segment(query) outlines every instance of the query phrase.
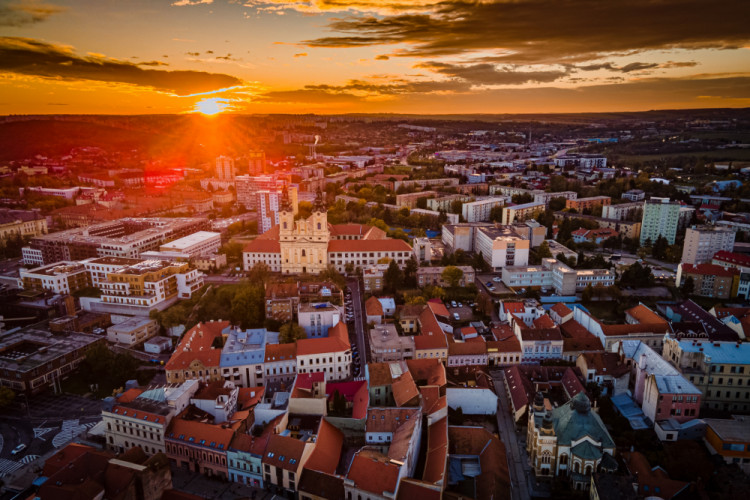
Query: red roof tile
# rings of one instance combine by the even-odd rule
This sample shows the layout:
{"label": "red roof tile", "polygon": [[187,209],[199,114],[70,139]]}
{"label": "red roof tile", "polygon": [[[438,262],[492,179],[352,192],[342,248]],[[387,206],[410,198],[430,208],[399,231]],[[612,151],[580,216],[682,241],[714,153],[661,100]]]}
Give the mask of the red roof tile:
{"label": "red roof tile", "polygon": [[407,367],[416,383],[424,382],[422,385],[433,385],[441,387],[445,386],[447,382],[445,367],[439,359],[412,359],[406,361]]}
{"label": "red roof tile", "polygon": [[256,238],[256,239],[244,246],[243,253],[280,253],[280,245],[278,240]]}
{"label": "red roof tile", "polygon": [[630,316],[639,323],[650,323],[657,324],[662,323],[667,324],[667,321],[643,304],[638,305],[625,311],[626,315]]}
{"label": "red roof tile", "polygon": [[740,270],[738,268],[730,267],[725,267],[720,265],[710,264],[700,264],[696,265],[688,264],[682,264],[682,271],[683,275],[687,274],[706,275],[710,276],[711,275],[725,277],[732,277],[740,274]]}
{"label": "red roof tile", "polygon": [[713,256],[713,260],[717,260],[745,267],[750,267],[750,256],[738,253],[730,252],[722,250],[718,252]]}
{"label": "red roof tile", "polygon": [[448,421],[447,416],[434,422],[428,427],[427,448],[427,453],[424,470],[423,480],[432,483],[437,483],[445,480],[447,467],[448,449]]}
{"label": "red roof tile", "polygon": [[285,361],[288,361],[296,358],[296,343],[288,343],[286,344],[266,344],[265,353],[265,363]]}
{"label": "red roof tile", "polygon": [[363,449],[356,453],[350,466],[347,478],[353,481],[356,488],[379,495],[386,493],[395,494],[398,483],[400,467],[391,463],[387,457],[377,452],[367,449]]}
{"label": "red roof tile", "polygon": [[314,470],[331,474],[335,472],[339,461],[344,440],[344,436],[342,432],[323,418],[320,423],[314,449],[304,467]]}
{"label": "red roof tile", "polygon": [[378,316],[382,317],[384,313],[382,305],[379,300],[375,296],[371,296],[365,303],[366,316]]}
{"label": "red roof tile", "polygon": [[412,250],[408,243],[400,239],[368,239],[364,240],[331,240],[328,245],[328,253],[378,252],[411,252]]}
{"label": "red roof tile", "polygon": [[561,317],[564,317],[568,315],[573,313],[573,312],[568,306],[561,302],[556,303],[551,309],[551,311],[553,311]]}
{"label": "red roof tile", "polygon": [[413,378],[410,372],[408,370],[392,382],[391,387],[395,403],[399,407],[408,405],[413,406],[419,393]]}
{"label": "red roof tile", "polygon": [[265,452],[262,459],[262,463],[295,472],[299,469],[301,460],[305,449],[305,442],[291,437],[274,434],[270,436]]}
{"label": "red roof tile", "polygon": [[198,360],[206,367],[218,367],[220,363],[221,349],[212,348],[214,339],[221,336],[224,329],[230,326],[230,321],[210,321],[212,322],[200,323],[192,328],[185,334],[164,368],[168,371],[173,370],[185,370],[194,360]]}
{"label": "red roof tile", "polygon": [[538,329],[554,328],[556,325],[549,316],[545,314],[534,320],[533,323],[534,327]]}

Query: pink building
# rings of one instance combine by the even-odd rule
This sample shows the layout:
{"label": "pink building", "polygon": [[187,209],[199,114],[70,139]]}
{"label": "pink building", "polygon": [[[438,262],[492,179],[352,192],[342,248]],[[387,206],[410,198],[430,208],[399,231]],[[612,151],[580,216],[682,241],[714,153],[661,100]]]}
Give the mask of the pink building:
{"label": "pink building", "polygon": [[220,426],[197,421],[184,420],[178,417],[173,420],[165,440],[165,447],[167,456],[172,464],[185,470],[226,479],[228,475],[227,460],[227,451],[234,435],[234,430]]}

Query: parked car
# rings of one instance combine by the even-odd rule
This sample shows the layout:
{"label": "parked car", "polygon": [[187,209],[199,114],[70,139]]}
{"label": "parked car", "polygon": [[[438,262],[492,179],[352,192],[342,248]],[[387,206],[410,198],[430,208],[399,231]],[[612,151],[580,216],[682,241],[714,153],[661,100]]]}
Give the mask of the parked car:
{"label": "parked car", "polygon": [[26,449],[26,445],[24,444],[20,444],[14,448],[11,453],[14,456],[22,452]]}
{"label": "parked car", "polygon": [[458,313],[453,313],[454,320],[459,321],[460,321],[460,315],[459,317]]}
{"label": "parked car", "polygon": [[499,277],[494,277],[493,280],[495,282],[501,282],[501,278]]}
{"label": "parked car", "polygon": [[492,282],[490,281],[486,283],[486,286],[489,288],[494,286]]}
{"label": "parked car", "polygon": [[463,307],[463,304],[460,302],[458,302],[458,307],[461,308]]}

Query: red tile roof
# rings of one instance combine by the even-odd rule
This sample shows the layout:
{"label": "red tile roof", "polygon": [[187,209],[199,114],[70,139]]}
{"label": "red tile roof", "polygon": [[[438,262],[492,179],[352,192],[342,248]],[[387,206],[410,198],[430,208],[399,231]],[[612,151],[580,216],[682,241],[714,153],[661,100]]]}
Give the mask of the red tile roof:
{"label": "red tile roof", "polygon": [[183,442],[192,446],[200,446],[211,449],[218,452],[226,451],[230,444],[234,435],[234,430],[221,426],[197,421],[185,420],[181,415],[174,418],[171,422],[167,437],[171,441]]}
{"label": "red tile roof", "polygon": [[305,464],[306,468],[330,474],[335,473],[339,461],[344,440],[344,436],[342,432],[323,418],[320,423],[314,449],[309,458]]}
{"label": "red tile roof", "polygon": [[333,327],[329,328],[328,337],[296,340],[296,352],[297,356],[333,353],[346,351],[350,349],[351,345],[348,339],[347,329],[345,323],[339,322]]}
{"label": "red tile roof", "polygon": [[431,300],[427,302],[428,306],[436,316],[450,317],[450,313],[443,302],[438,300]]}
{"label": "red tile roof", "polygon": [[408,370],[392,382],[391,387],[395,403],[399,407],[405,406],[407,405],[412,406],[416,403],[416,399],[419,393],[413,378],[410,372]]}
{"label": "red tile roof", "polygon": [[384,313],[382,305],[379,300],[375,296],[371,296],[365,303],[366,316],[378,316],[382,317]]}
{"label": "red tile roof", "polygon": [[396,500],[440,500],[442,497],[442,487],[431,485],[429,483],[412,478],[404,477],[400,482]]}
{"label": "red tile roof", "polygon": [[331,240],[328,245],[328,253],[352,253],[356,252],[360,253],[379,252],[411,252],[412,250],[408,243],[400,239],[368,239],[364,240]]}
{"label": "red tile roof", "polygon": [[449,342],[448,347],[448,356],[460,356],[483,355],[487,354],[487,347],[485,343],[469,342]]}
{"label": "red tile roof", "polygon": [[732,277],[740,274],[740,270],[738,268],[730,267],[725,267],[720,265],[710,264],[700,264],[696,265],[688,264],[682,264],[682,274],[711,275],[725,277]]}
{"label": "red tile roof", "polygon": [[347,478],[353,481],[356,488],[379,495],[386,493],[395,494],[398,483],[400,467],[391,463],[388,457],[377,452],[367,449],[363,449],[356,453],[353,459],[348,472]]}
{"label": "red tile roof", "polygon": [[448,447],[448,418],[445,416],[428,427],[427,448],[427,452],[423,477],[424,481],[432,483],[444,482],[447,469]]}
{"label": "red tile roof", "polygon": [[439,359],[412,359],[406,361],[407,367],[416,383],[424,381],[424,385],[433,385],[441,387],[445,386],[447,382],[445,367]]}
{"label": "red tile roof", "polygon": [[167,419],[167,415],[160,415],[141,410],[136,410],[128,407],[115,404],[112,409],[112,413],[146,422],[165,424]]}
{"label": "red tile roof", "polygon": [[280,253],[280,245],[278,240],[256,238],[256,239],[244,246],[243,253]]}
{"label": "red tile roof", "polygon": [[512,328],[508,324],[503,324],[492,328],[491,331],[495,340],[500,341],[510,338],[516,338]]}
{"label": "red tile roof", "polygon": [[265,452],[262,459],[262,463],[295,472],[299,469],[301,460],[305,449],[305,442],[291,437],[274,434],[270,436]]}
{"label": "red tile roof", "polygon": [[477,500],[502,500],[511,498],[511,484],[505,447],[499,439],[482,427],[469,427],[449,426],[449,454],[478,456],[482,472],[475,479]]}
{"label": "red tile roof", "polygon": [[221,349],[212,348],[214,339],[221,336],[224,329],[230,326],[230,321],[210,321],[212,322],[200,323],[192,328],[185,334],[164,368],[168,371],[173,370],[185,370],[194,360],[198,360],[206,367],[218,367],[220,363]]}
{"label": "red tile roof", "polygon": [[631,474],[635,475],[638,479],[638,495],[647,497],[656,493],[658,487],[658,496],[667,500],[675,496],[689,485],[689,483],[671,479],[666,471],[659,466],[651,467],[645,456],[639,452],[636,451],[632,452],[624,452],[623,455],[627,467]]}
{"label": "red tile roof", "polygon": [[638,305],[625,311],[626,315],[630,316],[639,323],[650,323],[657,324],[662,323],[667,324],[667,321],[643,304]]}
{"label": "red tile roof", "polygon": [[555,324],[549,316],[545,314],[534,320],[533,323],[534,327],[538,329],[553,328],[556,326]]}
{"label": "red tile roof", "polygon": [[738,253],[730,252],[722,250],[716,253],[713,257],[714,260],[718,260],[729,263],[745,267],[750,267],[750,256]]}
{"label": "red tile roof", "polygon": [[551,311],[553,311],[561,317],[564,317],[568,315],[573,313],[573,312],[568,306],[561,302],[560,302],[556,304],[551,308]]}
{"label": "red tile roof", "polygon": [[288,361],[296,358],[296,343],[288,343],[286,344],[266,344],[265,353],[265,363],[285,361]]}
{"label": "red tile roof", "polygon": [[499,353],[520,353],[522,349],[519,340],[514,336],[504,340],[498,341],[488,341],[486,347],[488,353],[498,352]]}
{"label": "red tile roof", "polygon": [[502,306],[506,313],[511,313],[516,314],[525,312],[525,307],[524,303],[520,302],[511,302],[503,301]]}
{"label": "red tile roof", "polygon": [[447,343],[444,333],[439,335],[420,335],[414,337],[415,347],[417,351],[423,350],[446,349],[447,347]]}

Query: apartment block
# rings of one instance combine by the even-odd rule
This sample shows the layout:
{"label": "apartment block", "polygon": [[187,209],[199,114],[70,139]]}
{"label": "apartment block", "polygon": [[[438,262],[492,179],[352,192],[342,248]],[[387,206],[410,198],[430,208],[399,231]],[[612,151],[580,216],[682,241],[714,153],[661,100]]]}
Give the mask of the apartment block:
{"label": "apartment block", "polygon": [[19,286],[25,290],[36,291],[48,290],[61,295],[71,294],[80,289],[85,288],[91,285],[91,280],[86,268],[82,263],[69,261],[66,261],[29,270],[21,270],[19,273]]}
{"label": "apartment block", "polygon": [[635,201],[635,202],[604,206],[602,210],[602,218],[617,220],[636,220],[640,221],[642,218],[642,213],[644,204],[643,201]]}
{"label": "apartment block", "polygon": [[544,211],[547,206],[543,203],[531,202],[529,203],[516,205],[503,208],[502,219],[502,225],[509,225],[515,222],[521,222],[534,217],[540,212]]}
{"label": "apartment block", "polygon": [[542,203],[547,206],[552,199],[560,198],[564,198],[566,200],[574,200],[578,197],[577,193],[573,191],[551,192],[545,192],[533,191],[534,203]]}
{"label": "apartment block", "polygon": [[611,205],[611,198],[608,196],[595,196],[597,197],[592,197],[572,199],[566,199],[566,209],[574,209],[580,212],[587,210],[591,210],[599,206],[607,206]]}
{"label": "apartment block", "polygon": [[475,237],[475,251],[483,256],[484,259],[494,271],[498,271],[507,266],[524,266],[528,264],[530,245],[530,241],[519,237],[516,234],[511,228],[485,227],[476,228]]}
{"label": "apartment block", "polygon": [[699,296],[723,299],[733,298],[737,296],[740,284],[741,273],[739,269],[712,264],[700,264],[696,265],[681,263],[678,267],[675,284],[680,288],[688,278],[692,278],[694,286],[694,294]]}
{"label": "apartment block", "polygon": [[466,222],[474,222],[489,221],[492,209],[496,207],[502,207],[506,202],[505,198],[494,197],[476,201],[464,203],[462,206],[462,216]]}
{"label": "apartment block", "polygon": [[142,342],[156,335],[160,329],[158,323],[153,319],[134,317],[112,326],[107,329],[107,338],[109,342],[127,346],[129,347]]}
{"label": "apartment block", "polygon": [[412,209],[417,207],[417,203],[419,199],[424,198],[434,198],[440,194],[435,191],[418,191],[418,192],[399,194],[396,195],[396,205],[399,207],[404,207]]}
{"label": "apartment block", "polygon": [[403,361],[415,358],[414,338],[411,336],[399,336],[395,326],[389,323],[376,325],[369,331],[370,341],[370,346],[371,362],[375,363],[399,361]]}
{"label": "apartment block", "polygon": [[221,234],[217,232],[200,231],[161,245],[159,249],[160,252],[172,252],[184,254],[191,258],[207,255],[215,254],[219,249],[221,245]]}
{"label": "apartment block", "polygon": [[654,243],[660,235],[665,238],[670,245],[674,244],[679,222],[681,206],[679,202],[673,202],[666,198],[652,198],[644,203],[643,214],[641,229],[640,242],[642,246],[649,242]]}
{"label": "apartment block", "polygon": [[282,193],[278,191],[270,191],[264,190],[255,192],[256,200],[255,204],[257,212],[258,233],[262,234],[268,231],[273,227],[279,225],[279,213],[282,202]]}
{"label": "apartment block", "polygon": [[[418,287],[422,288],[426,286],[439,286],[444,288],[448,286],[442,276],[443,271],[447,268],[444,267],[420,267],[417,271],[417,283]],[[455,266],[462,271],[463,275],[457,286],[464,287],[474,282],[475,276],[474,268],[470,266]]]}
{"label": "apartment block", "polygon": [[686,231],[681,262],[684,264],[691,264],[695,265],[710,262],[715,254],[720,251],[725,251],[730,252],[733,250],[736,232],[730,228],[719,226],[705,226],[695,226],[689,227]]}

